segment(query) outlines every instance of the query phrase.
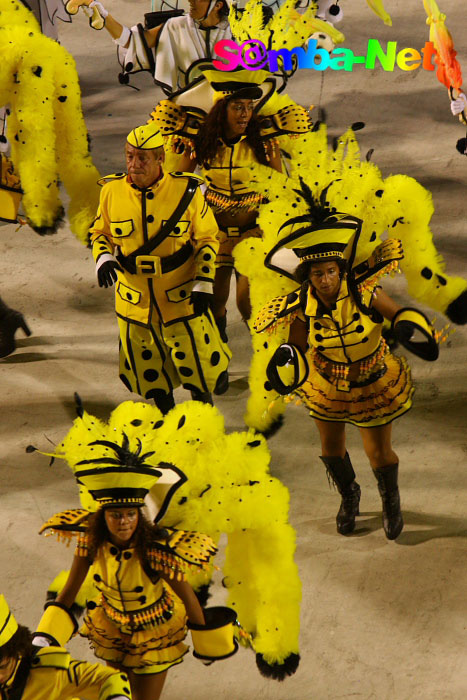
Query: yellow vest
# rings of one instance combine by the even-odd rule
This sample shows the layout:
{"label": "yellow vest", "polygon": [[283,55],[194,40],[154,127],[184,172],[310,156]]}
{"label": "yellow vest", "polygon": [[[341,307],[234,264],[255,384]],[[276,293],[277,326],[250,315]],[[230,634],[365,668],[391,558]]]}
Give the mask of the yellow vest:
{"label": "yellow vest", "polygon": [[[147,325],[154,312],[165,324],[193,316],[193,309],[189,300],[194,281],[213,283],[215,271],[215,260],[219,246],[217,223],[201,192],[197,190],[191,202],[169,235],[150,253],[151,257],[164,258],[177,252],[189,241],[194,249],[189,258],[174,270],[157,276],[141,272],[134,274],[119,271],[116,286],[116,313],[122,318]],[[130,254],[156,235],[163,223],[169,219],[184,194],[189,173],[166,173],[159,181],[142,191],[129,182],[126,174],[117,174],[104,179],[97,216],[90,230],[93,255],[97,263],[100,256],[107,253],[115,254],[117,246],[124,256]]]}
{"label": "yellow vest", "polygon": [[[308,344],[316,349],[327,359],[332,362],[348,364],[358,361],[372,354],[379,346],[381,335],[382,323],[376,323],[368,316],[360,312],[354,300],[349,296],[346,279],[342,279],[339,295],[332,309],[328,309],[315,297],[311,286],[308,287],[306,302],[304,313],[309,325]],[[365,305],[370,306],[372,290],[362,290],[362,298]]]}

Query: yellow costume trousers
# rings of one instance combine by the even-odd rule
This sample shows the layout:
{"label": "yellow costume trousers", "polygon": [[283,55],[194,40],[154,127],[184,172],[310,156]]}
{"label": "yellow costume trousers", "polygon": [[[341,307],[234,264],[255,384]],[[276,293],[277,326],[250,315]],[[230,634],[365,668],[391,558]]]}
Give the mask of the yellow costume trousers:
{"label": "yellow costume trousers", "polygon": [[170,392],[180,385],[190,391],[205,392],[214,390],[221,374],[227,370],[231,355],[229,348],[220,338],[211,311],[205,314],[164,325],[155,313],[148,327],[118,317],[120,336],[120,378],[128,389],[148,399],[154,399]]}

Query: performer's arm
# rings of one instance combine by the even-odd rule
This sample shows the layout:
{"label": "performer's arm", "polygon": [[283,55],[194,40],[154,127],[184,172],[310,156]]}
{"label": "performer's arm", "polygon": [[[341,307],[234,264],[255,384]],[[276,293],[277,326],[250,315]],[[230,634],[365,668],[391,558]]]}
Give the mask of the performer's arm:
{"label": "performer's arm", "polygon": [[71,660],[70,665],[66,672],[67,678],[65,682],[67,687],[61,690],[67,690],[70,694],[65,697],[75,696],[84,697],[88,700],[130,700],[131,696],[130,686],[127,676],[119,670],[108,668],[98,663],[93,664],[75,660]]}
{"label": "performer's arm", "polygon": [[394,300],[379,287],[377,287],[373,294],[372,307],[381,313],[387,320],[391,320],[399,310],[401,306],[397,304]]}
{"label": "performer's arm", "polygon": [[[109,13],[101,2],[98,0],[97,1],[90,3],[90,7],[96,6],[101,15],[105,20],[104,26],[114,40],[119,40],[118,43],[124,48],[128,47],[131,35],[131,31],[127,26],[123,25]],[[149,30],[144,30],[144,35],[148,48],[153,48],[156,43],[157,37],[163,26],[162,24]]]}
{"label": "performer's arm", "polygon": [[289,343],[297,346],[305,353],[308,347],[308,340],[307,325],[304,321],[297,317],[293,321],[290,327],[288,342]]}
{"label": "performer's arm", "polygon": [[185,581],[180,581],[170,578],[168,575],[160,574],[162,578],[166,581],[176,594],[182,601],[186,610],[188,618],[191,623],[205,625],[205,618],[200,604],[191,586]]}
{"label": "performer's arm", "polygon": [[86,557],[78,556],[75,555],[66,584],[57,597],[57,602],[61,603],[69,608],[74,602],[88,572],[90,564]]}

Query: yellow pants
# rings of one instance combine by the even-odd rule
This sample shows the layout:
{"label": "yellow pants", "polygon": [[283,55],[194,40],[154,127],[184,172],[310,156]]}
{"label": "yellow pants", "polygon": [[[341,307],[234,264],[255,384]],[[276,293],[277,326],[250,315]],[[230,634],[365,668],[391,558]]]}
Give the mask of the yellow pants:
{"label": "yellow pants", "polygon": [[141,326],[133,322],[118,318],[120,337],[120,378],[129,390],[149,400],[170,393],[179,385],[190,391],[203,392],[213,392],[221,374],[227,370],[231,355],[230,349],[221,339],[211,311],[206,314],[164,325],[159,318],[153,319],[149,327]]}

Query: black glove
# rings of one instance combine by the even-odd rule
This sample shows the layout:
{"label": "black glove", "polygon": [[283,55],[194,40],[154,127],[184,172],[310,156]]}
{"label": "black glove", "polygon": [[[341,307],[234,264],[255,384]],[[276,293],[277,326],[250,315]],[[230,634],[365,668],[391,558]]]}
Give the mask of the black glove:
{"label": "black glove", "polygon": [[192,291],[190,298],[190,302],[193,306],[194,313],[197,315],[201,315],[205,313],[209,310],[211,304],[212,298],[212,294],[204,292],[198,291]]}
{"label": "black glove", "polygon": [[277,366],[285,366],[289,362],[293,361],[293,357],[294,357],[292,348],[286,345],[280,345],[275,352],[273,356],[274,361]]}
{"label": "black glove", "polygon": [[97,271],[98,283],[100,287],[111,287],[117,280],[117,270],[122,271],[121,266],[115,261],[111,260],[102,264]]}

